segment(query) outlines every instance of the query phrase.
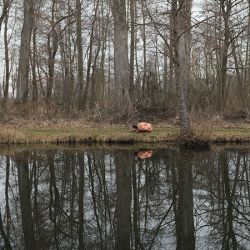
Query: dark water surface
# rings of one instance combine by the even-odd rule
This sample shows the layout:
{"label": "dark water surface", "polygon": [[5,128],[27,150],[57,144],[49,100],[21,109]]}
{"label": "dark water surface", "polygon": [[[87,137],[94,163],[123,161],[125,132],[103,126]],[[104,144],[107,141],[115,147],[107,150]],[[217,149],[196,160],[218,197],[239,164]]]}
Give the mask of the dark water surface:
{"label": "dark water surface", "polygon": [[141,158],[151,157],[146,159],[140,159],[135,153],[135,149],[126,148],[94,149],[62,149],[58,148],[48,149],[6,151],[2,150],[0,154],[0,204],[1,208],[0,233],[0,249],[127,249],[181,249],[185,250],[198,249],[250,249],[250,148],[215,148],[210,151],[204,152],[185,151],[177,148],[156,149],[152,152],[139,154]]}

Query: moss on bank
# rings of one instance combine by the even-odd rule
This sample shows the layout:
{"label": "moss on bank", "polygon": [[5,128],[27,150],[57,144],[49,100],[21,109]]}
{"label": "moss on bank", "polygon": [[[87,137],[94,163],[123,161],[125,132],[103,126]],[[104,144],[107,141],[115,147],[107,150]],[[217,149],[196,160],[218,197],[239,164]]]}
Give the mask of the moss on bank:
{"label": "moss on bank", "polygon": [[[82,127],[64,128],[58,127],[49,128],[51,127],[41,128],[37,127],[33,128],[29,127],[7,128],[2,128],[0,131],[0,144],[30,144],[53,143],[68,143],[72,144],[77,143],[84,143],[88,142],[92,143],[148,143],[171,142],[175,142],[177,139],[179,134],[179,130],[177,126],[168,126],[162,126],[156,127],[152,133],[139,133],[135,132],[128,127],[117,126],[97,127]],[[201,138],[214,143],[239,142],[250,142],[250,126],[242,125],[243,126],[231,127],[218,127],[206,131],[206,129],[202,130],[194,128],[194,133],[197,138]]]}

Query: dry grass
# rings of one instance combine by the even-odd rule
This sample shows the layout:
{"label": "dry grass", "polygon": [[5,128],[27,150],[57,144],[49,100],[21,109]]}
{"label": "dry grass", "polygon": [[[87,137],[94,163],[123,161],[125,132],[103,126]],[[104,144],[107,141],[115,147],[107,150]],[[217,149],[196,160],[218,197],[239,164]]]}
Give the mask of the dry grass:
{"label": "dry grass", "polygon": [[91,142],[114,143],[138,143],[136,142],[144,143],[168,141],[173,141],[178,133],[178,129],[174,129],[172,128],[167,130],[160,128],[156,128],[153,133],[137,133],[132,130],[128,127],[115,126],[115,127],[108,126],[106,127],[89,127],[67,128],[52,129],[50,128],[32,129],[28,128],[23,130],[23,134],[24,133],[28,141],[35,142],[47,142],[68,143]]}
{"label": "dry grass", "polygon": [[[153,124],[154,128],[153,133],[137,133],[133,131],[129,125],[111,125],[103,123],[99,124],[88,122],[83,118],[73,119],[60,118],[44,119],[36,115],[36,119],[26,119],[18,117],[2,122],[0,132],[0,144],[31,144],[54,143],[68,143],[72,144],[77,143],[93,142],[98,143],[125,143],[129,144],[136,143],[153,143],[176,142],[179,134],[179,129],[178,125],[174,125],[174,121],[170,124],[165,123]],[[193,122],[192,126],[195,137],[203,140],[217,143],[232,142],[250,142],[250,123],[232,123],[226,122],[216,117],[209,119],[200,119]]]}
{"label": "dry grass", "polygon": [[3,128],[0,131],[0,143],[3,144],[23,143],[25,143],[27,139],[22,131],[17,130],[13,129],[9,129]]}
{"label": "dry grass", "polygon": [[60,126],[42,126],[40,127],[36,126],[32,128],[31,126],[20,126],[16,128],[6,128],[1,129],[0,136],[0,144],[10,144],[21,143],[25,144],[38,143],[83,143],[87,142],[116,143],[144,143],[167,142],[174,141],[177,136],[178,136],[179,132],[178,128],[173,126],[167,127],[156,127],[153,133],[138,133],[133,130],[128,126],[89,126],[91,125],[83,126],[75,126],[69,127],[58,125]]}
{"label": "dry grass", "polygon": [[215,127],[213,123],[209,122],[208,121],[203,119],[204,120],[200,120],[198,123],[194,123],[192,127],[192,128],[194,132],[195,137],[196,137],[202,140],[208,140],[210,139],[212,134],[215,129]]}

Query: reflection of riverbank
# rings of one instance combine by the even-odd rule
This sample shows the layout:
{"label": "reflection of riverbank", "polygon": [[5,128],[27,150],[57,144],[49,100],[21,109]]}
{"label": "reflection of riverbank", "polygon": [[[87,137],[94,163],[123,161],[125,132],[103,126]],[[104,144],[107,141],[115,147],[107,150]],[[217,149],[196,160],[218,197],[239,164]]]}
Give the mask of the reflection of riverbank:
{"label": "reflection of riverbank", "polygon": [[[14,249],[23,249],[25,244],[32,242],[40,249],[118,249],[124,246],[128,249],[176,249],[178,244],[178,249],[220,249],[223,245],[230,249],[236,245],[244,249],[248,249],[250,240],[249,219],[249,203],[246,198],[249,194],[250,147],[243,150],[237,147],[197,152],[172,147],[163,149],[140,147],[128,149],[128,145],[124,145],[125,148],[116,149],[112,147],[105,149],[90,148],[84,149],[80,147],[45,149],[24,151],[23,148],[9,156],[0,153],[0,195],[2,203],[1,212],[5,235]],[[153,156],[145,160],[137,160],[136,153],[142,150],[153,150]],[[0,249],[4,249],[4,243],[0,233]],[[26,249],[35,249],[33,245]]]}

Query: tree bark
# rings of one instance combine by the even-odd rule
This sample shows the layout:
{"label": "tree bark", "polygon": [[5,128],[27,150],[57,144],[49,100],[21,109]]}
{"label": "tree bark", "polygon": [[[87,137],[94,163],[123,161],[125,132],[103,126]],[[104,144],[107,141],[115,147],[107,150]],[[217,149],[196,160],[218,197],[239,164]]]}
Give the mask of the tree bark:
{"label": "tree bark", "polygon": [[37,59],[36,61],[37,55],[37,49],[36,36],[37,28],[34,28],[33,31],[33,39],[32,58],[32,100],[33,102],[37,102],[38,100],[38,91],[37,80],[36,67]]}
{"label": "tree bark", "polygon": [[115,79],[116,95],[115,99],[116,111],[120,112],[120,117],[127,116],[131,108],[131,102],[129,92],[129,82],[130,74],[128,56],[128,28],[126,18],[126,9],[125,0],[117,1],[118,0],[113,0],[112,11],[114,19],[114,53],[115,57],[114,59]]}
{"label": "tree bark", "polygon": [[191,129],[188,111],[187,108],[187,87],[190,81],[190,62],[191,40],[191,14],[192,0],[179,0],[179,10],[178,7],[177,0],[173,0],[173,4],[172,9],[174,17],[173,16],[174,32],[174,39],[175,61],[175,73],[176,87],[178,99],[178,104],[180,124],[180,132],[181,136],[185,136],[191,134]]}
{"label": "tree bark", "polygon": [[134,87],[135,89],[134,82],[134,68],[135,62],[134,64],[135,58],[135,0],[130,0],[130,10],[131,28],[131,32],[130,49],[130,85],[129,89],[130,97],[131,95],[133,102],[134,100]]}
{"label": "tree bark", "polygon": [[142,18],[143,23],[142,30],[143,49],[143,77],[141,99],[141,103],[144,107],[146,100],[145,94],[146,96],[147,82],[147,46],[146,29],[146,22],[145,5],[145,0],[141,0],[141,4]]}
{"label": "tree bark", "polygon": [[79,89],[78,100],[78,109],[80,109],[80,111],[83,107],[83,53],[82,34],[82,23],[81,18],[82,12],[81,7],[82,9],[81,0],[76,0],[76,11],[77,11],[76,15],[77,33],[77,52],[78,52],[77,56],[78,70],[78,76],[77,81]]}
{"label": "tree bark", "polygon": [[47,41],[48,57],[48,79],[46,97],[48,103],[51,100],[53,87],[54,85],[55,63],[55,60],[56,54],[58,50],[58,36],[56,30],[55,14],[56,2],[58,1],[54,0],[52,4],[52,8],[51,13],[52,17],[51,24],[52,26],[50,31],[48,35]]}
{"label": "tree bark", "polygon": [[30,48],[31,36],[33,27],[34,13],[34,6],[33,0],[25,0],[23,1],[24,11],[24,18],[21,36],[20,52],[19,57],[18,77],[17,84],[17,95],[16,97],[17,101],[22,101],[27,104],[28,98],[29,75],[30,57]]}
{"label": "tree bark", "polygon": [[83,109],[85,110],[87,109],[88,101],[88,96],[90,87],[91,77],[91,71],[93,52],[94,34],[95,23],[96,23],[97,18],[97,14],[99,6],[100,0],[97,0],[96,6],[95,7],[95,11],[92,23],[91,30],[89,48],[89,54],[87,70],[86,82],[83,99]]}
{"label": "tree bark", "polygon": [[231,2],[230,0],[225,2],[224,0],[220,0],[220,5],[224,22],[225,27],[224,28],[224,33],[222,49],[221,54],[221,58],[219,76],[219,108],[221,115],[223,114],[226,102],[226,95],[225,90],[226,92],[227,74],[228,54],[228,52],[230,44],[230,34],[229,19],[232,6],[231,7]]}
{"label": "tree bark", "polygon": [[[4,27],[4,39],[5,57],[5,82],[3,94],[4,98],[3,99],[3,106],[5,109],[7,103],[9,90],[10,74],[10,67],[9,52],[8,43],[9,45],[8,38],[8,20],[9,16],[8,15],[8,11],[6,15],[5,14]],[[9,5],[9,0],[8,0],[4,2],[5,5]]]}

